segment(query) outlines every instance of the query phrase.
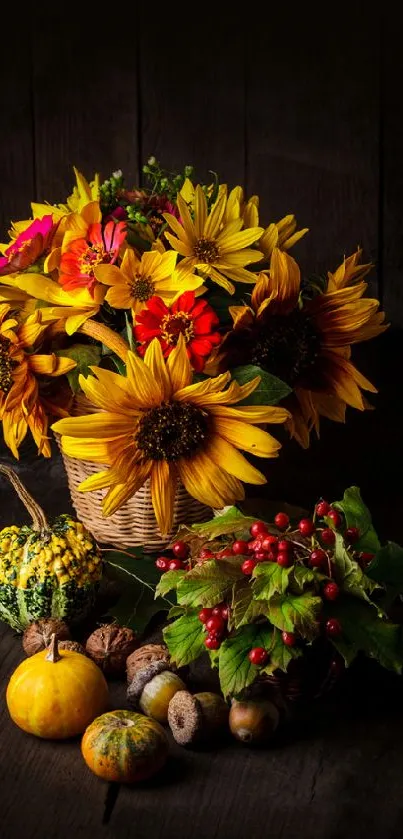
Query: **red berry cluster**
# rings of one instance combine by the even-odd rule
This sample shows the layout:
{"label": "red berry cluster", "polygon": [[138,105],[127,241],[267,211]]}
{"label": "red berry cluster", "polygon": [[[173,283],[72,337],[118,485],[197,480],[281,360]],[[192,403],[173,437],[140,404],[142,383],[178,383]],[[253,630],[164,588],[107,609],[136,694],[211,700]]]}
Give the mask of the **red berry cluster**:
{"label": "red berry cluster", "polygon": [[189,556],[189,547],[184,541],[176,541],[172,547],[172,551],[173,557],[163,556],[158,557],[155,564],[158,569],[163,572],[180,570],[186,567],[186,561]]}
{"label": "red berry cluster", "polygon": [[203,608],[200,612],[198,616],[206,631],[208,633],[204,643],[208,650],[218,650],[227,630],[228,612],[228,608],[226,604],[222,603],[212,608]]}

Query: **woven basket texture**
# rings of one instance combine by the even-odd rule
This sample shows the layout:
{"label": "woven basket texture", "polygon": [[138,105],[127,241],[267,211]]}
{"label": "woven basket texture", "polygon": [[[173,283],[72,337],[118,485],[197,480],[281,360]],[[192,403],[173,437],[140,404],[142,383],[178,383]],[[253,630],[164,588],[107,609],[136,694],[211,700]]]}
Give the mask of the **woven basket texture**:
{"label": "woven basket texture", "polygon": [[[142,546],[148,551],[159,551],[165,547],[175,534],[180,524],[186,523],[191,524],[210,520],[213,515],[212,509],[202,504],[187,493],[183,485],[178,482],[174,506],[173,526],[170,533],[161,535],[156,520],[152,504],[149,481],[115,513],[107,518],[103,517],[101,505],[107,489],[85,493],[78,491],[77,486],[89,476],[101,471],[108,467],[69,457],[62,451],[60,436],[55,434],[60,449],[66,472],[72,503],[78,518],[88,529],[100,544],[107,544],[122,548]],[[100,410],[82,395],[77,395],[71,415],[78,416],[97,412]]]}

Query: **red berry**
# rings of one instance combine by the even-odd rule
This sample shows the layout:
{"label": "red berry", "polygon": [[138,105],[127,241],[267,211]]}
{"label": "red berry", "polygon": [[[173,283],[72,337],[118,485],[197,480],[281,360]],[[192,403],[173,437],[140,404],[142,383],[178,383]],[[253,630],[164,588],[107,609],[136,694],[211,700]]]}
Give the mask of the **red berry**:
{"label": "red berry", "polygon": [[212,608],[204,608],[199,612],[198,617],[199,619],[204,625],[211,616],[212,612]]}
{"label": "red berry", "polygon": [[317,516],[321,517],[322,518],[327,515],[328,512],[330,508],[330,506],[328,502],[324,500],[322,500],[317,503],[315,509]]}
{"label": "red berry", "polygon": [[231,548],[228,547],[223,549],[216,554],[216,557],[219,559],[231,556],[233,556],[233,553]]}
{"label": "red berry", "polygon": [[274,521],[275,525],[280,529],[284,529],[288,526],[289,522],[289,517],[286,513],[282,512],[280,512],[275,516]]}
{"label": "red berry", "polygon": [[189,546],[185,542],[181,541],[176,541],[172,547],[172,551],[175,557],[182,559],[186,559],[189,554]]}
{"label": "red berry", "polygon": [[253,664],[257,666],[261,666],[266,663],[267,659],[268,659],[268,655],[266,651],[263,647],[255,647],[257,648],[252,648],[248,654],[249,661]]}
{"label": "red berry", "polygon": [[[323,566],[326,561],[327,557],[326,553],[321,549],[315,549],[310,555],[309,561],[309,565],[314,568],[319,568]],[[329,531],[332,532],[334,531]]]}
{"label": "red berry", "polygon": [[259,520],[254,522],[253,523],[250,528],[250,533],[255,539],[258,535],[267,533],[267,525],[262,521]]}
{"label": "red berry", "polygon": [[213,558],[216,556],[215,555],[210,549],[206,548],[202,548],[199,553],[199,558],[202,559],[208,559]]}
{"label": "red berry", "polygon": [[342,631],[342,627],[339,621],[335,618],[330,618],[326,623],[325,629],[327,634],[331,637],[337,637],[341,635]]}
{"label": "red berry", "polygon": [[329,528],[325,528],[321,533],[320,535],[321,541],[325,544],[329,545],[333,545],[335,541],[335,534],[333,530]]}
{"label": "red berry", "polygon": [[256,565],[256,560],[252,559],[248,559],[243,562],[243,563],[241,567],[242,572],[246,575],[250,576],[252,573]]}
{"label": "red berry", "polygon": [[232,553],[235,555],[245,555],[249,553],[249,543],[244,540],[237,540],[233,543],[232,548]]}
{"label": "red berry", "polygon": [[350,544],[352,544],[356,542],[360,538],[360,534],[358,528],[354,527],[351,527],[346,529],[344,536],[345,540]]}
{"label": "red berry", "polygon": [[279,552],[276,559],[277,563],[278,564],[282,567],[287,567],[291,564],[291,560],[289,552]]}
{"label": "red berry", "polygon": [[283,643],[287,646],[294,646],[296,642],[296,635],[292,632],[283,631],[282,634],[282,639]]}
{"label": "red berry", "polygon": [[221,616],[224,622],[227,622],[228,620],[229,614],[229,610],[227,605],[223,605],[221,608]]}
{"label": "red berry", "polygon": [[207,620],[205,625],[207,630],[210,634],[219,633],[223,632],[224,626],[224,622],[221,615],[213,615]]}
{"label": "red berry", "polygon": [[276,562],[277,558],[277,552],[269,551],[267,555],[267,560],[271,562]]}
{"label": "red berry", "polygon": [[334,582],[329,582],[324,586],[323,593],[326,600],[332,601],[336,600],[339,595],[340,591],[339,586]]}
{"label": "red berry", "polygon": [[207,648],[211,650],[215,650],[219,648],[221,643],[220,639],[217,638],[213,636],[209,636],[205,639],[204,643]]}
{"label": "red berry", "polygon": [[168,570],[169,562],[170,564],[171,559],[163,556],[160,556],[155,562],[155,564],[158,569],[164,572]]}
{"label": "red berry", "polygon": [[265,536],[261,543],[261,546],[262,550],[267,551],[273,550],[276,545],[277,545],[278,541],[277,537],[271,534]]}
{"label": "red berry", "polygon": [[264,551],[256,551],[254,557],[255,555],[255,560],[256,562],[260,562],[267,561],[268,554]]}
{"label": "red berry", "polygon": [[253,539],[248,542],[248,553],[250,554],[256,551],[261,549],[262,541],[261,539]]}
{"label": "red berry", "polygon": [[338,511],[332,508],[331,507],[327,514],[327,517],[331,519],[335,527],[335,528],[339,528],[341,526],[342,522],[342,517]]}
{"label": "red berry", "polygon": [[308,536],[312,535],[315,531],[315,526],[312,520],[307,518],[303,518],[305,519],[301,519],[298,525],[298,529],[303,536]]}
{"label": "red berry", "polygon": [[279,552],[280,551],[292,551],[293,547],[290,541],[286,540],[282,540],[280,542],[279,540],[277,547]]}
{"label": "red berry", "polygon": [[359,559],[360,563],[363,567],[367,567],[372,561],[374,557],[373,553],[362,552]]}
{"label": "red berry", "polygon": [[173,571],[180,570],[183,568],[183,561],[178,558],[174,558],[169,561],[169,565],[168,566],[169,570]]}

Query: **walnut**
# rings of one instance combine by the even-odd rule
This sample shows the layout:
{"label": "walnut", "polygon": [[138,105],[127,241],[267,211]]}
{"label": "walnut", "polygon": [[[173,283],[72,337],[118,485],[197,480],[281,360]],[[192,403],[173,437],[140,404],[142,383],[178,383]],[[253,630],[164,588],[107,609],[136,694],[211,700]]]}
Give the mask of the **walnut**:
{"label": "walnut", "polygon": [[67,640],[58,642],[58,650],[68,650],[79,653],[86,656],[86,652],[83,646],[79,642]]}
{"label": "walnut", "polygon": [[67,640],[71,639],[70,631],[66,623],[61,620],[53,618],[43,618],[30,624],[25,631],[22,638],[22,646],[27,656],[31,656],[42,650],[46,649],[50,642],[52,634],[56,634],[58,641]]}
{"label": "walnut", "polygon": [[131,684],[135,675],[145,667],[155,661],[162,661],[166,663],[167,667],[166,669],[175,669],[170,667],[170,656],[167,648],[165,645],[155,644],[148,644],[139,648],[130,654],[127,659],[126,664],[127,681],[129,685]]}
{"label": "walnut", "polygon": [[120,626],[116,623],[102,625],[91,634],[86,642],[85,649],[87,654],[102,670],[106,676],[114,677],[118,677],[125,673],[126,658],[132,653],[135,648],[137,643],[135,634],[131,629]]}

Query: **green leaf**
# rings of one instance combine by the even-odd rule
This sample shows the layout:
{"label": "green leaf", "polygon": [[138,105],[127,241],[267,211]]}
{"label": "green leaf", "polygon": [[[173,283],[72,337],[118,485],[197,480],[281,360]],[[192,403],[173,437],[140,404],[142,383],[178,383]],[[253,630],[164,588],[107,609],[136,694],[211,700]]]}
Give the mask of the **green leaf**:
{"label": "green leaf", "polygon": [[254,599],[252,587],[248,579],[244,579],[236,583],[233,590],[233,595],[229,621],[229,627],[239,628],[241,626],[252,623],[259,617],[267,617],[268,605],[266,601]]}
{"label": "green leaf", "polygon": [[218,515],[206,522],[190,526],[182,525],[179,529],[174,540],[182,540],[191,544],[195,540],[196,550],[207,541],[213,540],[221,536],[232,534],[236,534],[248,529],[255,520],[254,516],[245,516],[236,506],[231,506],[222,514]]}
{"label": "green leaf", "polygon": [[184,607],[177,605],[173,605],[175,606],[172,606],[167,615],[167,619],[170,620],[186,614],[187,610],[186,607]]}
{"label": "green leaf", "polygon": [[242,299],[237,297],[216,293],[213,289],[212,293],[207,295],[207,300],[216,313],[222,325],[232,325],[232,318],[229,310],[229,306],[241,306],[245,304]]}
{"label": "green leaf", "polygon": [[258,564],[254,570],[253,596],[258,600],[270,600],[274,593],[278,593],[282,594],[287,591],[289,583],[289,577],[292,569],[279,566],[276,562],[264,562]]}
{"label": "green leaf", "polygon": [[246,405],[275,405],[291,393],[292,389],[284,382],[280,379],[258,366],[252,365],[245,365],[232,369],[232,378],[236,380],[241,385],[251,381],[255,377],[260,376],[261,380],[255,391],[251,394],[239,404]]}
{"label": "green leaf", "polygon": [[360,534],[360,538],[354,545],[355,550],[366,552],[375,553],[381,548],[377,534],[372,524],[371,514],[361,498],[360,490],[357,486],[353,486],[344,491],[343,501],[333,502],[332,506],[343,512],[347,523],[347,527],[354,527],[358,528]]}
{"label": "green leaf", "polygon": [[334,564],[337,571],[337,575],[338,581],[340,581],[345,592],[359,598],[367,601],[377,608],[376,604],[371,602],[369,595],[375,590],[379,588],[379,585],[368,577],[362,570],[357,561],[353,559],[345,548],[342,535],[336,532],[336,537],[334,555]]}
{"label": "green leaf", "polygon": [[143,633],[153,615],[163,611],[167,611],[172,604],[165,598],[155,599],[155,591],[161,573],[156,569],[153,558],[142,555],[140,550],[133,549],[124,552],[105,549],[103,551],[107,577],[116,583],[120,592],[118,601],[108,609],[108,614],[116,618],[119,623],[134,629],[139,633]]}
{"label": "green leaf", "polygon": [[163,596],[171,591],[176,589],[181,581],[185,577],[187,572],[184,570],[175,570],[171,571],[168,571],[162,574],[156,588],[155,595],[156,597],[160,595]]}
{"label": "green leaf", "polygon": [[366,570],[367,576],[379,583],[387,585],[396,590],[396,593],[403,591],[403,548],[390,540],[386,545],[380,548],[377,552],[374,558]]}
{"label": "green leaf", "polygon": [[177,598],[180,605],[212,607],[223,601],[231,589],[235,581],[244,577],[241,570],[242,558],[224,560],[211,560],[196,566],[183,577],[177,589]]}
{"label": "green leaf", "polygon": [[309,640],[314,638],[318,633],[318,618],[322,605],[322,599],[319,597],[306,593],[301,595],[285,594],[277,594],[272,597],[269,604],[268,615],[272,624],[282,631],[294,632],[295,630],[299,632],[301,636]]}
{"label": "green leaf", "polygon": [[385,668],[401,674],[403,661],[402,627],[394,624],[378,616],[376,612],[367,604],[345,595],[332,603],[328,616],[336,618],[340,621],[342,628],[342,635],[338,638],[332,638],[332,643],[344,658],[347,665],[350,665],[358,653],[362,652],[375,659]]}
{"label": "green leaf", "polygon": [[302,648],[295,646],[291,647],[283,643],[281,632],[275,628],[273,636],[273,642],[270,651],[270,662],[261,672],[271,675],[275,670],[279,669],[286,672],[289,664],[291,660],[302,656]]}
{"label": "green leaf", "polygon": [[316,582],[317,577],[314,571],[302,565],[294,565],[291,571],[289,582],[290,589],[297,594],[302,594],[306,587]]}
{"label": "green leaf", "polygon": [[90,344],[74,344],[70,347],[56,351],[55,355],[69,358],[75,361],[77,366],[67,374],[69,384],[73,393],[76,394],[79,389],[79,375],[81,374],[87,377],[90,371],[89,369],[91,365],[98,365],[101,359],[101,349],[99,346]]}
{"label": "green leaf", "polygon": [[253,682],[259,672],[258,668],[249,661],[248,654],[253,647],[261,646],[268,650],[271,646],[273,635],[273,629],[266,623],[245,626],[239,629],[223,642],[220,648],[219,663],[219,674],[221,689],[225,697],[238,695],[249,685]]}
{"label": "green leaf", "polygon": [[185,615],[179,618],[163,630],[163,635],[173,661],[179,667],[183,666],[198,658],[205,650],[204,639],[205,641],[205,634],[202,625],[196,613],[191,615]]}

